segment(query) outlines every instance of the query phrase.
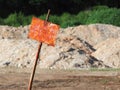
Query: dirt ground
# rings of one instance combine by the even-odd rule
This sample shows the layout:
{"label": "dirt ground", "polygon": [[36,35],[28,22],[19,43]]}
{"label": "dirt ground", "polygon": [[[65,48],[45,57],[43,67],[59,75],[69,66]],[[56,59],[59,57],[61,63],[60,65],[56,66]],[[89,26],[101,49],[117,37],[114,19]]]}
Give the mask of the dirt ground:
{"label": "dirt ground", "polygon": [[[34,80],[33,85],[33,86],[32,90],[120,90],[120,72],[119,70],[115,71],[98,71],[82,70],[76,71],[78,70],[43,70],[37,69]],[[0,68],[0,90],[27,90],[28,86],[29,79],[30,77],[30,72],[33,70],[27,69],[23,69],[5,68]]]}

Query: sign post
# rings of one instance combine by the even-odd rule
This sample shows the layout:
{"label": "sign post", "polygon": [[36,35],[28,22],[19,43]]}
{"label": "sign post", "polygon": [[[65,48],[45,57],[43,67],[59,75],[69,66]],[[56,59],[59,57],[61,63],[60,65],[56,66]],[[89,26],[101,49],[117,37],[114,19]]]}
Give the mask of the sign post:
{"label": "sign post", "polygon": [[[28,88],[28,90],[32,90],[32,85],[35,73],[37,64],[39,58],[40,50],[41,52],[42,42],[40,42],[37,53],[35,63],[34,61],[34,65],[30,78]],[[50,11],[49,9],[47,14],[45,24],[47,22],[49,17]]]}

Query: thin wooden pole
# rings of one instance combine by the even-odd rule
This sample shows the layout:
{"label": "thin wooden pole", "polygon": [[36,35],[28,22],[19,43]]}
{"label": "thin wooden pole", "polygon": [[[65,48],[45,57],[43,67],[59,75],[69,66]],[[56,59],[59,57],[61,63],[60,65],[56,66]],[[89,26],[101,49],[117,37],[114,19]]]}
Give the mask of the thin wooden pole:
{"label": "thin wooden pole", "polygon": [[[37,64],[39,58],[40,50],[41,52],[42,43],[40,43],[38,49],[35,62],[34,61],[34,65],[30,78],[28,88],[28,90],[32,90],[32,85],[35,73]],[[46,23],[48,21],[50,12],[50,10],[49,8],[46,18]]]}

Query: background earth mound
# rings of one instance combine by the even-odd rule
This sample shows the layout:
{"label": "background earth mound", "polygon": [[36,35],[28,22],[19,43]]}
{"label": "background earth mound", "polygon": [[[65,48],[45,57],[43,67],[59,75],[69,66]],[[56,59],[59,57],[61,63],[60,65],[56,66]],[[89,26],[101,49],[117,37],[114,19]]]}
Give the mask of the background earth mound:
{"label": "background earth mound", "polygon": [[[58,35],[56,42],[56,46],[54,47],[48,46],[45,44],[43,44],[40,57],[40,62],[39,60],[38,65],[40,68],[69,69],[80,69],[84,68],[84,69],[93,67],[100,68],[110,67],[115,68],[119,68],[120,66],[120,28],[115,26],[102,24],[92,24],[90,25],[82,25],[75,27],[70,27],[65,29],[61,29]],[[0,26],[0,67],[25,67],[30,68],[34,61],[36,55],[39,42],[29,39],[28,36],[29,26],[21,27],[17,27],[4,26]]]}

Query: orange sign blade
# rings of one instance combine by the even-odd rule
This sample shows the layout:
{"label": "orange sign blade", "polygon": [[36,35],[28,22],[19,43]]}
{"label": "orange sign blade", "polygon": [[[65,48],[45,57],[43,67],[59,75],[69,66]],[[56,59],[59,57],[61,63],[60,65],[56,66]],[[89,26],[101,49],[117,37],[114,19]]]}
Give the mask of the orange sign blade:
{"label": "orange sign blade", "polygon": [[35,17],[33,17],[32,20],[30,27],[29,36],[28,34],[29,38],[34,39],[40,42],[43,42],[49,45],[54,46],[55,44],[55,42],[56,36],[59,30],[59,26],[55,24],[48,22],[45,21]]}

